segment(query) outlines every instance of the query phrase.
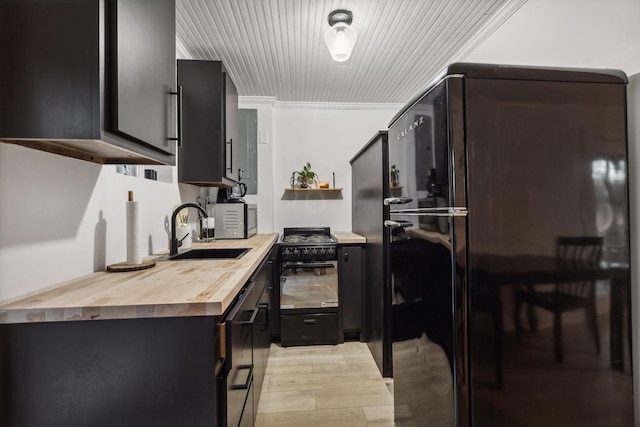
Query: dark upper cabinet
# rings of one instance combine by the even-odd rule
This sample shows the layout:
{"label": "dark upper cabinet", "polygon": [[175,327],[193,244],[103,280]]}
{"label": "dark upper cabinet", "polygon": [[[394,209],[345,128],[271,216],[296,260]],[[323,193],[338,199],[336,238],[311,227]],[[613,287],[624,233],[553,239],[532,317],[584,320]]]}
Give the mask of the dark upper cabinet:
{"label": "dark upper cabinet", "polygon": [[172,123],[166,119],[171,110],[172,100],[169,93],[175,89],[176,70],[175,59],[175,0],[118,0],[113,3],[112,21],[115,30],[111,32],[112,54],[112,125],[114,130],[140,141],[146,142],[165,152],[175,154],[175,143],[170,139],[175,133]]}
{"label": "dark upper cabinet", "polygon": [[98,163],[175,164],[175,97],[170,93],[175,91],[175,0],[36,0],[28,2],[0,1],[0,59],[0,140]]}
{"label": "dark upper cabinet", "polygon": [[238,142],[238,97],[236,88],[221,61],[187,60],[178,60],[177,65],[178,84],[182,91],[182,143],[179,148],[178,161],[178,174],[180,182],[206,186],[231,186],[238,177],[237,167],[234,163],[233,145]]}

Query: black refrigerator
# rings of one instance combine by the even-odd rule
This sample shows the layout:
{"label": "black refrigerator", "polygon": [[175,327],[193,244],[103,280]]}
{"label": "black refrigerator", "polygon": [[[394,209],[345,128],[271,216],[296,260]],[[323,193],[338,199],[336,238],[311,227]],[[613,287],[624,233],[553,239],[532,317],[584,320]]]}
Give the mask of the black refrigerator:
{"label": "black refrigerator", "polygon": [[629,229],[627,173],[626,76],[621,71],[564,69],[457,63],[449,66],[443,76],[399,112],[388,127],[388,190],[380,204],[388,207],[384,259],[390,299],[390,334],[396,426],[633,426]]}

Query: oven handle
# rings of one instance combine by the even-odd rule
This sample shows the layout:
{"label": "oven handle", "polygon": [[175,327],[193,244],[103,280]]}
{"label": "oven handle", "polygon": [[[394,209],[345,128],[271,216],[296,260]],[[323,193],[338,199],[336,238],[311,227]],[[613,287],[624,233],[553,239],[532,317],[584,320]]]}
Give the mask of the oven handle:
{"label": "oven handle", "polygon": [[284,263],[284,268],[335,268],[335,265],[331,263]]}

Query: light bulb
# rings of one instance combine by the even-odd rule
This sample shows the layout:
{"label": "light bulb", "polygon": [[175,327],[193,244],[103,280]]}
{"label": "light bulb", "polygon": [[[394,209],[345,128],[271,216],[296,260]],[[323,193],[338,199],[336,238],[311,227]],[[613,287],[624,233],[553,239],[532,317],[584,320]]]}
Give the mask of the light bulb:
{"label": "light bulb", "polygon": [[325,32],[324,40],[333,59],[338,62],[343,62],[349,59],[357,39],[357,34],[355,30],[344,22],[338,22]]}

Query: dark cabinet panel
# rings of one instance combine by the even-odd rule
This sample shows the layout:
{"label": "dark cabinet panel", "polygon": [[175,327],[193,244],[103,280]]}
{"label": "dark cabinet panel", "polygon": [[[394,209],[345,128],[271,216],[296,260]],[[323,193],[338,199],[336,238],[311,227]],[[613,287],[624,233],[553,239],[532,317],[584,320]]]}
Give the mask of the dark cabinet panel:
{"label": "dark cabinet panel", "polygon": [[225,80],[225,98],[224,103],[225,107],[223,111],[225,115],[225,139],[227,147],[225,166],[225,177],[235,180],[239,180],[239,170],[238,156],[233,153],[238,151],[239,140],[238,123],[238,94],[235,85],[226,71],[224,72]]}
{"label": "dark cabinet panel", "polygon": [[382,203],[383,198],[397,194],[398,188],[390,186],[390,172],[388,162],[388,135],[386,131],[376,133],[373,137],[350,161],[352,168],[352,230],[366,238],[366,249],[364,281],[364,314],[363,335],[382,375],[386,377],[392,377],[391,328],[390,316],[391,296],[389,280],[389,266],[385,263],[389,234],[383,224],[388,217],[389,208]]}
{"label": "dark cabinet panel", "polygon": [[233,144],[238,142],[237,135],[237,124],[238,96],[235,86],[226,71],[222,61],[178,60],[177,68],[178,84],[182,89],[182,143],[179,150],[179,163],[178,174],[180,182],[199,185],[231,186],[238,177],[233,160]]}
{"label": "dark cabinet panel", "polygon": [[[316,310],[311,312],[305,313],[298,311],[294,314],[286,314],[281,316],[282,333],[281,334],[281,342],[282,346],[300,345],[313,345],[330,344],[334,345],[340,343],[339,313],[326,310],[320,313]],[[288,310],[289,313],[294,310]]]}
{"label": "dark cabinet panel", "polygon": [[[99,6],[97,1],[75,2],[0,2],[0,56],[2,62],[0,72],[0,137],[57,138],[69,138],[88,139],[99,138],[99,106],[100,92],[99,53],[96,49],[100,36],[97,30]],[[56,23],[73,22],[73,25],[51,25]]]}
{"label": "dark cabinet panel", "polygon": [[281,286],[280,281],[280,251],[278,246],[276,245],[272,250],[269,256],[272,262],[271,291],[270,323],[271,335],[271,342],[280,342],[280,332],[281,328],[280,323],[280,293],[279,291]]}
{"label": "dark cabinet panel", "polygon": [[215,426],[217,417],[215,372],[216,366],[216,319],[212,317],[182,317],[178,318],[164,318],[55,322],[0,325],[0,425],[8,427],[29,426],[50,427],[65,426],[128,426],[132,427],[173,426]]}
{"label": "dark cabinet panel", "polygon": [[338,248],[339,276],[339,285],[341,294],[340,298],[342,311],[343,330],[345,335],[360,334],[362,327],[362,308],[363,290],[362,283],[364,272],[364,250],[362,246],[344,246]]}
{"label": "dark cabinet panel", "polygon": [[113,100],[112,105],[112,125],[114,130],[166,152],[175,154],[175,143],[169,139],[169,135],[175,131],[166,117],[172,112],[170,92],[175,89],[175,6],[174,1],[142,0],[118,0],[113,2],[111,41],[112,45],[112,64],[111,83]]}
{"label": "dark cabinet panel", "polygon": [[241,295],[239,299],[225,319],[227,345],[226,366],[227,372],[225,377],[226,389],[226,420],[223,420],[223,425],[232,426],[237,426],[243,416],[247,400],[251,397],[251,392],[254,375],[253,350],[253,335],[257,312],[255,308],[258,301],[257,289],[254,282],[250,282]]}
{"label": "dark cabinet panel", "polygon": [[0,2],[0,53],[3,63],[0,69],[0,140],[54,153],[100,163],[175,164],[175,142],[169,140],[175,133],[175,109],[169,93],[175,85],[175,0],[52,1],[35,0],[27,2]]}
{"label": "dark cabinet panel", "polygon": [[223,397],[221,406],[227,409],[222,418],[222,424],[229,426],[253,425],[257,411],[268,359],[271,339],[270,320],[270,305],[272,285],[273,264],[269,255],[256,271],[225,317],[227,355],[225,362],[225,371],[222,378]]}
{"label": "dark cabinet panel", "polygon": [[[262,387],[269,355],[271,340],[271,295],[273,291],[272,279],[273,261],[268,259],[255,277],[256,285],[263,289],[257,305],[257,321],[254,327],[253,356],[254,362],[254,391],[256,403],[259,399]],[[254,408],[257,412],[257,403]]]}

